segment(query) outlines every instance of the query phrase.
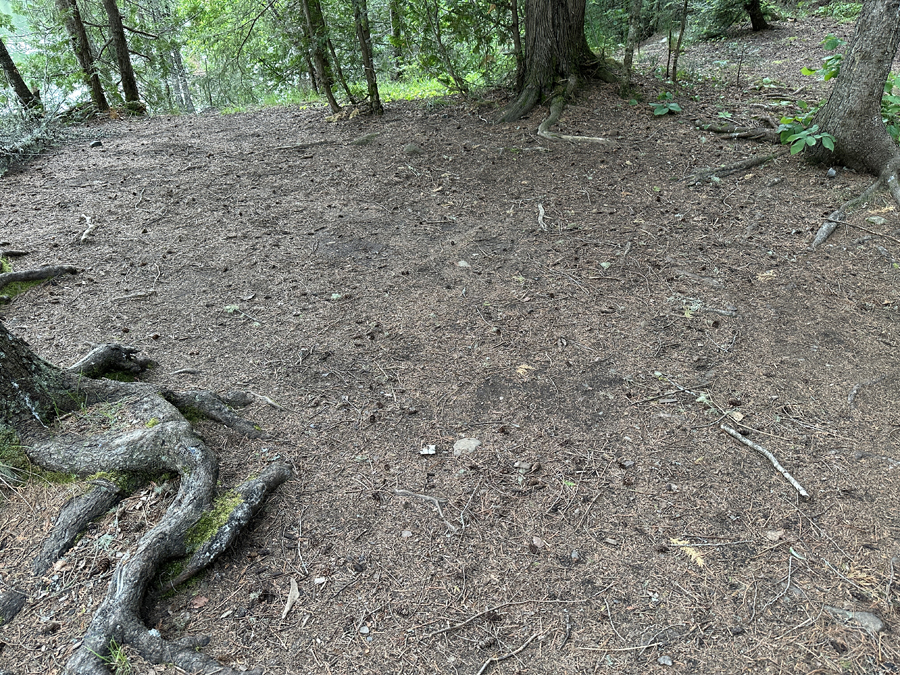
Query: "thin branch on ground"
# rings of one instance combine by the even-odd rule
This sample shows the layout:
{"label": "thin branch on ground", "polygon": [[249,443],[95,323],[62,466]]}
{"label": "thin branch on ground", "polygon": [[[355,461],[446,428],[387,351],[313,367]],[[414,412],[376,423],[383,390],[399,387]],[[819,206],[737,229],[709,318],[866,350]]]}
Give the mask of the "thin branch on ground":
{"label": "thin branch on ground", "polygon": [[0,273],[0,290],[12,283],[19,282],[37,281],[50,279],[67,274],[77,274],[77,269],[73,266],[62,265],[60,266],[46,266],[28,270]]}
{"label": "thin branch on ground", "polygon": [[513,657],[522,652],[531,642],[540,637],[540,633],[534,633],[521,645],[514,650],[503,655],[492,657],[486,661],[478,671],[477,675],[483,675],[490,666]]}
{"label": "thin branch on ground", "polygon": [[458,528],[447,520],[444,515],[441,502],[446,503],[447,499],[441,499],[428,495],[416,493],[403,489],[395,489],[394,493],[399,496],[412,497],[428,501],[434,504],[442,521],[454,532],[458,531]]}
{"label": "thin branch on ground", "polygon": [[853,387],[848,395],[847,401],[848,405],[852,408],[854,404],[854,401],[859,391],[862,387],[875,384],[885,379],[886,375],[883,375],[876,378],[863,382],[858,383]]}
{"label": "thin branch on ground", "polygon": [[798,481],[785,469],[771,452],[753,441],[747,438],[732,428],[724,424],[720,424],[720,429],[742,443],[755,450],[767,458],[773,465],[775,469],[785,477],[798,492],[803,501],[809,500],[810,496]]}

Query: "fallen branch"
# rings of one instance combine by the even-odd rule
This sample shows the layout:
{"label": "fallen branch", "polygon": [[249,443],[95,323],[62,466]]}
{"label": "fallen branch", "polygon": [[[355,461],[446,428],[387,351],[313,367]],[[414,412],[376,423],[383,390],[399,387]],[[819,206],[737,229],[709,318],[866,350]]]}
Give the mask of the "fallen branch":
{"label": "fallen branch", "polygon": [[776,470],[783,475],[800,494],[801,500],[806,501],[810,499],[809,495],[799,482],[794,479],[788,471],[784,468],[773,454],[769,451],[753,441],[747,438],[732,428],[724,424],[720,424],[720,429],[742,443],[755,450],[767,458],[772,464]]}
{"label": "fallen branch", "polygon": [[414,493],[404,489],[395,489],[394,493],[399,496],[413,497],[431,502],[435,505],[442,521],[454,532],[458,531],[458,528],[447,520],[444,515],[441,504],[446,503],[447,499],[440,499],[429,495]]}
{"label": "fallen branch", "polygon": [[531,642],[540,637],[540,633],[534,633],[521,645],[516,649],[503,655],[492,657],[486,661],[478,671],[477,675],[482,675],[491,665],[508,659],[522,652]]}
{"label": "fallen branch", "polygon": [[87,227],[80,237],[80,242],[84,243],[97,227],[97,224],[93,222],[92,218],[82,213],[82,218],[84,218],[87,224]]}

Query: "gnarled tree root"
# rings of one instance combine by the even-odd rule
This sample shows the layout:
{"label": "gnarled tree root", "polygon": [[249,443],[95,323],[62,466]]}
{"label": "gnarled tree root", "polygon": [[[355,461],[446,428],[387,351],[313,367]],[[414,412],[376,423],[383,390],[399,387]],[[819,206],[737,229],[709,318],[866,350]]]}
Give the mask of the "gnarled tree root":
{"label": "gnarled tree root", "polygon": [[719,167],[711,167],[697,170],[685,178],[689,185],[695,185],[707,180],[715,178],[720,178],[740,171],[759,166],[782,156],[788,152],[788,148],[783,148],[771,154],[751,157],[750,158]]}
{"label": "gnarled tree root", "polygon": [[586,142],[600,144],[608,144],[613,142],[609,140],[597,137],[586,137],[561,134],[550,131],[551,127],[558,123],[559,119],[567,101],[570,99],[577,85],[577,78],[573,76],[569,78],[565,91],[556,94],[553,98],[550,108],[550,114],[542,122],[539,126],[537,134],[543,138],[550,140],[563,140],[573,142]]}
{"label": "gnarled tree root", "polygon": [[[113,404],[117,421],[110,432],[56,434],[41,417],[47,413],[27,400],[31,415],[17,416],[10,406],[0,423],[19,432],[24,450],[32,462],[48,469],[82,475],[105,474],[93,481],[92,489],[64,505],[50,536],[32,565],[37,578],[65,553],[88,523],[129,493],[136,478],[176,472],[180,477],[179,491],[160,522],[141,538],[135,551],[118,564],[105,597],[93,617],[82,642],[66,665],[65,672],[74,675],[108,673],[109,644],[130,645],[152,663],[171,663],[190,673],[238,673],[196,650],[199,641],[172,642],[144,626],[140,609],[164,562],[191,556],[172,583],[176,585],[203,569],[231,544],[269,495],[292,474],[287,464],[273,463],[258,476],[242,485],[217,502],[218,461],[179,410],[213,419],[249,436],[262,437],[262,431],[230,410],[222,399],[208,392],[175,393],[148,383],[88,379],[85,374],[99,375],[110,370],[140,370],[147,360],[138,359],[134,350],[116,345],[101,345],[69,370],[60,370],[40,360],[0,324],[0,375],[12,381],[12,392],[27,389],[21,373],[32,372],[36,385],[53,400],[66,401],[72,393],[85,406]],[[24,606],[29,589],[11,589],[0,595],[0,624],[10,621]],[[230,402],[242,398],[229,395]]]}

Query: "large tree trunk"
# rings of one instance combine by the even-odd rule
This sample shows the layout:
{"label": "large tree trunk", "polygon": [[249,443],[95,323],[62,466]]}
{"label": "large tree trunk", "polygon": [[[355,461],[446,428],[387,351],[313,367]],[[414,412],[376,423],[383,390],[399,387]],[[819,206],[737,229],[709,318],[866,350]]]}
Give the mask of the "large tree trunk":
{"label": "large tree trunk", "polygon": [[750,0],[743,5],[749,15],[751,22],[751,27],[753,31],[759,31],[771,28],[765,19],[761,4],[761,0]]}
{"label": "large tree trunk", "polygon": [[13,61],[2,40],[0,40],[0,66],[24,109],[34,109],[40,107],[40,100],[33,94],[24,81]]}
{"label": "large tree trunk", "polygon": [[379,115],[383,113],[383,109],[380,98],[374,64],[368,10],[366,0],[353,0],[354,23],[359,44],[367,83],[367,93],[371,114]]}
{"label": "large tree trunk", "polygon": [[74,51],[84,75],[85,82],[91,91],[91,99],[97,109],[102,112],[108,111],[109,107],[96,69],[93,55],[85,27],[75,0],[56,0],[56,6],[63,18]]}
{"label": "large tree trunk", "polygon": [[500,122],[514,121],[530,111],[539,100],[552,93],[559,81],[568,81],[570,76],[579,76],[583,68],[593,57],[587,45],[584,27],[586,0],[526,0],[525,53],[526,71],[522,90],[518,98],[509,105],[501,115]]}
{"label": "large tree trunk", "polygon": [[132,66],[127,42],[124,30],[122,19],[115,0],[103,0],[103,6],[108,18],[111,39],[113,43],[121,79],[121,83],[126,103],[126,107],[137,113],[144,113],[144,107],[140,100],[138,87]]}
{"label": "large tree trunk", "polygon": [[843,61],[833,89],[827,103],[818,113],[815,120],[822,131],[832,134],[835,138],[834,155],[817,146],[817,155],[824,160],[880,176],[898,157],[898,148],[882,121],[880,108],[884,85],[900,43],[900,0],[865,0],[857,24],[853,40]]}

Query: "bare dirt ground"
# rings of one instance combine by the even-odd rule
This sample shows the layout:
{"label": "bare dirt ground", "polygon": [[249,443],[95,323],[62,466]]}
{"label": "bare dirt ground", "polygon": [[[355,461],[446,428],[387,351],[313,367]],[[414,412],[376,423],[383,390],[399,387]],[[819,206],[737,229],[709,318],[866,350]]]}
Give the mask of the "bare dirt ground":
{"label": "bare dirt ground", "polygon": [[[222,485],[233,485],[278,456],[291,462],[297,474],[268,504],[252,529],[198,581],[148,602],[147,621],[168,637],[210,635],[206,652],[237,668],[265,665],[270,673],[894,673],[900,669],[900,426],[897,422],[900,226],[894,206],[880,195],[813,253],[809,241],[829,213],[868,185],[870,178],[786,158],[694,188],[682,179],[695,170],[771,151],[769,147],[697,131],[691,121],[729,112],[738,123],[786,109],[777,100],[804,84],[814,96],[828,90],[798,72],[820,61],[823,34],[851,29],[815,20],[692,48],[681,64],[714,80],[694,81],[679,97],[684,113],[655,118],[646,102],[632,107],[610,88],[588,87],[563,115],[561,131],[615,139],[606,146],[543,141],[534,134],[544,110],[517,124],[493,126],[494,103],[455,101],[389,105],[384,118],[327,123],[323,110],[271,109],[249,114],[127,120],[96,127],[104,146],[75,145],[54,150],[0,180],[0,238],[4,247],[31,251],[15,265],[75,264],[81,273],[33,288],[1,310],[5,324],[48,360],[68,366],[94,343],[117,341],[138,347],[161,365],[148,376],[176,388],[248,389],[264,397],[246,413],[273,435],[254,442],[205,422],[199,427],[222,459]],[[157,481],[95,525],[51,572],[16,621],[0,629],[0,668],[23,674],[60,672],[105,590],[113,567],[172,498],[172,487]],[[0,588],[16,584],[72,486],[32,484],[7,496],[0,535]],[[723,422],[769,449],[812,496],[805,502],[765,458],[720,431]],[[134,673],[175,671],[130,656]],[[648,102],[664,84],[648,76],[641,84]],[[283,617],[291,578],[301,598]],[[97,228],[81,244],[88,217]]]}

